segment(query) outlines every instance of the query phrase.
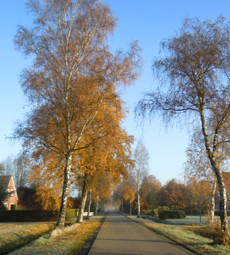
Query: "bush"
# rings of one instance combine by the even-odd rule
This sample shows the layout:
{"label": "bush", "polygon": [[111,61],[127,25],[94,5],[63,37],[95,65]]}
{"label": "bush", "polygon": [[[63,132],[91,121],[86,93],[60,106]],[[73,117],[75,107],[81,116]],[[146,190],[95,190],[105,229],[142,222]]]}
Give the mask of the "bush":
{"label": "bush", "polygon": [[11,204],[11,210],[14,211],[16,210],[16,204]]}
{"label": "bush", "polygon": [[159,210],[158,213],[158,217],[163,220],[168,219],[178,219],[185,218],[186,216],[184,212],[185,211],[175,210]]}
{"label": "bush", "polygon": [[68,219],[77,217],[77,215],[78,209],[69,209],[66,211],[66,215],[65,219],[67,220]]}
{"label": "bush", "polygon": [[207,226],[206,226],[199,228],[193,229],[193,232],[204,237],[206,237],[212,239],[213,239],[214,244],[218,244],[229,245],[230,243],[230,234],[222,231],[221,226],[219,223],[213,223],[215,224],[210,224]]}
{"label": "bush", "polygon": [[155,214],[154,210],[150,211],[145,215],[154,216],[155,216]]}
{"label": "bush", "polygon": [[142,215],[146,215],[146,210],[141,210],[140,213]]}
{"label": "bush", "polygon": [[158,212],[161,211],[169,211],[170,210],[169,207],[165,206],[163,206],[159,208],[158,211]]}
{"label": "bush", "polygon": [[147,214],[151,212],[151,210],[149,209],[142,209],[140,212],[141,215],[149,215]]}
{"label": "bush", "polygon": [[158,209],[153,209],[153,212],[156,217],[158,217]]}
{"label": "bush", "polygon": [[8,209],[3,205],[1,206],[0,207],[0,211],[8,211]]}

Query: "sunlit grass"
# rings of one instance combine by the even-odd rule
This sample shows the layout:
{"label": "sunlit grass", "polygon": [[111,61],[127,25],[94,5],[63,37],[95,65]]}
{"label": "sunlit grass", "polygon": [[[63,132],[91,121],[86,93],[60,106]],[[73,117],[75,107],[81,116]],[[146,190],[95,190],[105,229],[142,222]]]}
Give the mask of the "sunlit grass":
{"label": "sunlit grass", "polygon": [[166,225],[155,223],[151,223],[147,222],[149,223],[143,223],[144,225],[153,230],[161,234],[162,234],[168,238],[179,243],[198,254],[211,254],[215,255],[220,254],[230,254],[230,249],[228,246],[213,244],[213,240],[210,238],[204,237],[200,235],[196,234],[194,230],[201,227],[194,226],[190,226],[188,230],[184,227],[168,225]]}
{"label": "sunlit grass", "polygon": [[26,244],[49,232],[53,229],[54,229],[55,225],[51,223],[49,224],[40,223],[38,224],[33,223],[29,224],[17,223],[13,223],[11,224],[0,224],[0,254],[6,254],[13,250]]}
{"label": "sunlit grass", "polygon": [[27,255],[32,254],[30,255],[43,254],[55,255],[64,254],[76,254],[85,242],[90,236],[96,228],[100,226],[101,222],[84,222],[80,224],[75,224],[66,231],[62,232],[51,238],[50,237],[51,234],[43,235],[38,239],[23,247],[9,254],[14,255],[23,254]]}

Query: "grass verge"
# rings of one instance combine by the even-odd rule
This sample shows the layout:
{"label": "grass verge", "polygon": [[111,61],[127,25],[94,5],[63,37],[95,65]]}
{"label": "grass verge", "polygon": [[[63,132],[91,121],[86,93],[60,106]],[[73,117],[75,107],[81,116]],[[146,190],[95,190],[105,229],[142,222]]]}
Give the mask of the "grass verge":
{"label": "grass verge", "polygon": [[92,222],[84,222],[80,224],[76,223],[60,234],[54,235],[52,234],[53,238],[49,238],[51,234],[47,234],[42,236],[38,239],[23,247],[11,253],[11,255],[21,254],[26,255],[30,255],[46,254],[51,255],[68,254],[66,255],[76,254],[92,234],[96,228],[100,226],[101,222]]}
{"label": "grass verge", "polygon": [[16,223],[12,224],[0,224],[0,254],[3,254],[1,255],[7,254],[12,251],[23,246],[23,245],[27,244],[32,241],[49,232],[53,229],[54,229],[55,225],[51,223],[47,224],[42,223],[36,224],[33,223],[29,224],[25,224]]}
{"label": "grass verge", "polygon": [[143,225],[156,232],[178,243],[192,251],[196,253],[197,254],[208,254],[213,255],[226,254],[230,254],[230,248],[227,246],[222,245],[214,244],[212,239],[205,237],[199,235],[195,233],[196,226],[192,226],[188,228],[183,228],[185,227],[179,226],[166,225],[155,223],[146,223],[142,222]]}

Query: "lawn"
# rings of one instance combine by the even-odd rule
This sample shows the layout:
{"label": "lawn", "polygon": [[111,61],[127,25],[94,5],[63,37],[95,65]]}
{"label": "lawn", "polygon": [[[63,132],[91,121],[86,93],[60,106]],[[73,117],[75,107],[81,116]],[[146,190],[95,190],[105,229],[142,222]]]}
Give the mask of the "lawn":
{"label": "lawn", "polygon": [[61,233],[56,232],[52,233],[52,238],[50,233],[42,236],[36,240],[9,254],[12,255],[17,255],[21,254],[26,255],[35,255],[42,254],[40,255],[46,254],[50,255],[69,254],[76,254],[80,249],[88,238],[89,238],[96,228],[97,228],[102,224],[98,221],[94,222],[87,221],[82,223],[76,223],[67,228]]}
{"label": "lawn", "polygon": [[10,223],[6,224],[4,223],[0,223],[0,254],[6,254],[12,251],[16,248],[20,247],[32,241],[49,232],[54,229],[55,225],[56,224],[50,223]]}
{"label": "lawn", "polygon": [[[159,218],[145,215],[144,214],[143,218],[146,218],[150,220],[154,221],[158,223],[162,223],[172,225],[207,225],[208,223],[208,217],[206,216],[201,216],[201,222],[200,220],[200,216],[194,215],[189,215],[185,217],[187,218],[181,219],[174,219],[160,220]],[[220,221],[220,217],[219,216],[215,216],[215,221],[218,222]],[[230,224],[230,217],[228,217],[229,222]],[[127,213],[126,215],[128,215]]]}
{"label": "lawn", "polygon": [[[221,254],[230,254],[230,247],[222,245],[214,244],[212,239],[199,235],[199,228],[204,228],[204,225],[195,225],[200,222],[198,222],[198,216],[187,216],[186,219],[167,221],[173,224],[166,224],[166,220],[163,224],[154,222],[148,219],[138,219],[134,216],[127,216],[136,221],[150,229],[182,245],[192,251],[198,254],[218,255]],[[176,221],[180,224],[175,225]],[[191,220],[194,219],[194,221]]]}
{"label": "lawn", "polygon": [[[168,224],[179,225],[186,225],[197,224],[206,225],[208,222],[208,217],[206,216],[201,216],[201,222],[200,220],[200,216],[194,216],[188,215],[190,216],[186,216],[186,218],[182,219],[172,219],[164,220],[164,223]],[[216,216],[215,219],[215,221],[219,221],[219,217]]]}

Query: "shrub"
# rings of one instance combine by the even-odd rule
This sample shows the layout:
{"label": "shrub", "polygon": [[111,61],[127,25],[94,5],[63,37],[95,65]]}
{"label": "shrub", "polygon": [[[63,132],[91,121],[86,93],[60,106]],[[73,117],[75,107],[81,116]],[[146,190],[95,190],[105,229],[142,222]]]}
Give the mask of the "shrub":
{"label": "shrub", "polygon": [[155,216],[155,214],[154,210],[150,211],[145,215],[154,216]]}
{"label": "shrub", "polygon": [[158,209],[153,209],[153,212],[156,217],[158,217]]}
{"label": "shrub", "polygon": [[170,210],[169,207],[165,206],[163,206],[159,208],[158,211],[158,212],[161,211],[169,211]]}
{"label": "shrub", "polygon": [[11,204],[11,209],[12,211],[16,210],[16,204]]}
{"label": "shrub", "polygon": [[77,213],[78,209],[68,209],[66,212],[66,219],[65,217],[66,220],[72,218],[76,217],[77,215]]}
{"label": "shrub", "polygon": [[186,216],[184,212],[185,211],[175,210],[159,210],[158,213],[158,217],[163,220],[166,219],[176,219],[185,218]]}
{"label": "shrub", "polygon": [[8,210],[4,205],[0,205],[0,211],[7,211]]}
{"label": "shrub", "polygon": [[140,213],[142,215],[146,215],[146,210],[141,210]]}
{"label": "shrub", "polygon": [[196,228],[192,230],[195,233],[204,237],[206,237],[212,239],[213,239],[214,244],[218,244],[229,245],[230,243],[230,234],[222,231],[220,223],[213,223],[215,224],[210,224],[207,226],[202,227],[200,228]]}

